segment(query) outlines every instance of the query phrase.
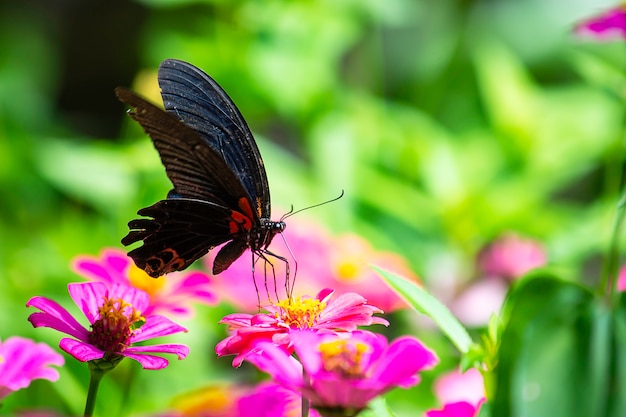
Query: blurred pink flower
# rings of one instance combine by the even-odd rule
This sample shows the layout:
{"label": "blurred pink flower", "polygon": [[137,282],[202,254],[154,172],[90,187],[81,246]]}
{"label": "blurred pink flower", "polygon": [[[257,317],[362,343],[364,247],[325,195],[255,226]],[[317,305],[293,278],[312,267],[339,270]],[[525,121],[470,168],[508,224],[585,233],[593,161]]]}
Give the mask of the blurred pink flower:
{"label": "blurred pink flower", "polygon": [[426,412],[425,417],[473,417],[477,416],[480,410],[482,403],[475,405],[465,402],[457,402],[455,403],[450,403],[445,405],[443,409],[439,410],[431,410]]}
{"label": "blurred pink flower", "polygon": [[467,287],[450,302],[450,309],[459,320],[467,326],[474,326],[478,327],[487,325],[492,315],[499,313],[508,290],[509,285],[505,281],[494,279],[482,279],[472,283]]}
{"label": "blurred pink flower", "polygon": [[[264,382],[255,386],[238,385],[231,383],[216,383],[178,396],[173,400],[170,412],[158,414],[159,417],[300,417],[301,396],[272,382]],[[319,417],[319,414],[312,409],[309,417]]]}
{"label": "blurred pink flower", "polygon": [[366,300],[358,294],[352,293],[343,294],[331,299],[334,290],[324,289],[315,298],[305,297],[284,300],[274,305],[266,307],[267,313],[260,313],[253,315],[244,313],[232,314],[223,318],[220,323],[229,325],[229,329],[235,333],[216,344],[216,350],[217,356],[236,355],[232,366],[239,366],[250,353],[257,350],[257,344],[262,341],[271,342],[281,346],[291,352],[293,341],[291,337],[291,332],[304,329],[320,332],[348,332],[356,330],[358,326],[366,326],[374,324],[388,325],[387,320],[372,315],[383,312],[376,307],[368,304]]}
{"label": "blurred pink flower", "polygon": [[614,8],[608,10],[594,17],[579,23],[575,28],[575,33],[585,36],[589,36],[600,39],[619,38],[626,38],[626,3],[622,3]]}
{"label": "blurred pink flower", "polygon": [[418,383],[420,379],[418,372],[432,367],[438,362],[436,356],[416,339],[411,337],[401,337],[389,344],[384,336],[368,332],[359,331],[344,335],[322,334],[306,331],[297,331],[293,338],[294,348],[300,362],[276,345],[269,343],[260,343],[261,351],[250,356],[248,360],[272,377],[274,381],[286,388],[302,395],[311,401],[311,405],[323,416],[330,415],[329,412],[345,411],[340,415],[354,416],[364,409],[372,399],[396,387],[408,388]]}
{"label": "blurred pink flower", "polygon": [[485,401],[485,392],[483,376],[477,369],[472,368],[462,374],[459,370],[452,371],[442,375],[435,381],[434,387],[435,395],[442,404],[446,404],[442,410],[431,410],[425,413],[426,417],[473,417],[477,415],[483,402]]}
{"label": "blurred pink flower", "polygon": [[455,370],[441,375],[435,382],[434,387],[435,395],[442,404],[460,402],[465,402],[476,405],[480,403],[485,397],[485,390],[483,377],[479,370],[472,368],[463,373],[459,370]]}
{"label": "blurred pink flower", "polygon": [[60,366],[64,365],[64,360],[62,356],[54,351],[51,347],[43,343],[37,343],[29,339],[15,336],[7,338],[3,343],[0,339],[0,400],[9,394],[20,389],[28,387],[33,379],[46,379],[52,381],[57,381],[59,377],[58,371],[52,368],[51,365]]}
{"label": "blurred pink flower", "polygon": [[[388,287],[384,282],[368,265],[373,264],[417,281],[417,277],[411,271],[406,261],[396,254],[374,250],[368,242],[355,235],[330,236],[320,226],[310,223],[291,221],[283,234],[297,260],[298,271],[295,280],[294,296],[315,293],[321,288],[333,288],[339,292],[355,292],[361,294],[372,304],[377,306],[387,312],[406,307],[406,303]],[[238,310],[250,312],[258,311],[258,298],[253,281],[251,270],[251,258],[242,255],[227,271],[214,277],[215,287],[222,297],[236,306]],[[273,304],[276,292],[280,298],[285,297],[284,290],[285,269],[282,261],[272,261],[275,268],[276,286],[274,286],[274,276],[270,276],[269,269],[266,277],[261,263],[257,263],[255,275],[258,287],[261,294],[261,304]],[[290,260],[292,279],[296,264],[280,238],[276,238],[272,246],[272,251]],[[210,255],[205,258],[207,267],[213,262]],[[268,291],[265,290],[265,277],[268,283]]]}
{"label": "blurred pink flower", "polygon": [[74,283],[67,285],[70,296],[89,321],[91,330],[87,330],[65,309],[53,300],[38,296],[31,298],[26,305],[34,307],[42,311],[31,314],[28,319],[34,327],[48,327],[74,337],[61,339],[60,348],[80,361],[104,360],[115,364],[123,357],[128,357],[139,362],[144,369],[162,369],[168,365],[168,360],[149,353],[165,353],[177,355],[179,359],[184,359],[189,351],[187,346],[178,344],[144,345],[132,346],[133,344],[159,337],[186,331],[187,330],[161,315],[148,315],[142,316],[142,312],[150,305],[147,293],[134,288],[119,284],[107,285],[101,282],[92,283]]}
{"label": "blurred pink flower", "polygon": [[477,262],[479,271],[489,277],[496,277],[510,279],[519,278],[531,270],[542,266],[546,264],[547,258],[544,250],[540,243],[529,239],[522,238],[515,234],[507,234],[492,242],[480,251]]}
{"label": "blurred pink flower", "polygon": [[117,284],[129,285],[145,292],[150,296],[150,305],[143,314],[171,314],[181,317],[189,316],[194,312],[190,305],[194,302],[210,305],[216,305],[217,298],[211,287],[211,279],[204,273],[193,271],[172,273],[165,277],[153,278],[135,265],[130,257],[123,251],[116,249],[108,248],[101,252],[100,257],[85,256],[78,256],[73,260],[72,265],[74,272],[92,281],[103,282],[108,285]]}
{"label": "blurred pink flower", "polygon": [[619,271],[617,284],[617,291],[626,291],[626,266],[623,266]]}

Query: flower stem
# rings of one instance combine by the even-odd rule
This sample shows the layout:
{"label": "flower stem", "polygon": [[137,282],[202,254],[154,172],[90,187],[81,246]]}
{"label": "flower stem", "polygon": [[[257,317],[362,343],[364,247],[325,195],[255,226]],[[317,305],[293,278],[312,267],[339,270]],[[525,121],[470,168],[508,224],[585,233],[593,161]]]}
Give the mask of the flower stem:
{"label": "flower stem", "polygon": [[600,285],[599,291],[604,294],[607,299],[610,299],[615,291],[617,277],[619,266],[619,242],[622,228],[626,213],[626,194],[624,194],[620,200],[617,209],[616,217],[612,233],[607,260],[604,270],[603,276]]}
{"label": "flower stem", "polygon": [[84,414],[83,417],[91,417],[94,411],[98,389],[102,378],[106,372],[103,370],[95,366],[91,366],[90,362],[90,380],[87,397]]}
{"label": "flower stem", "polygon": [[[301,417],[309,417],[310,407],[310,400],[304,396],[302,396],[301,399]],[[303,367],[302,373],[303,377],[303,380],[305,384],[306,385],[310,383],[310,379]]]}
{"label": "flower stem", "polygon": [[114,355],[107,358],[93,360],[88,362],[90,373],[90,380],[84,414],[83,417],[92,417],[94,411],[98,389],[103,376],[118,365],[123,358],[121,355]]}

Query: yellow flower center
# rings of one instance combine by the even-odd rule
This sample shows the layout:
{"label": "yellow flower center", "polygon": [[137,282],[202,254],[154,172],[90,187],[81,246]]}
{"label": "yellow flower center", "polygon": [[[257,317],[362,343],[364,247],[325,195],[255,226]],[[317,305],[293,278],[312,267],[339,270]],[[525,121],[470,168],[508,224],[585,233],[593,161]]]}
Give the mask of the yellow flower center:
{"label": "yellow flower center", "polygon": [[106,352],[105,357],[119,353],[129,346],[130,338],[135,330],[145,322],[145,318],[131,305],[120,298],[116,299],[111,299],[105,296],[103,304],[99,308],[99,318],[91,325],[92,329],[89,335],[89,343]]}
{"label": "yellow flower center", "polygon": [[345,259],[341,262],[336,265],[336,270],[337,278],[342,281],[353,281],[361,276],[362,264],[361,260],[355,258],[353,259]]}
{"label": "yellow flower center", "polygon": [[275,315],[285,322],[290,328],[305,329],[312,328],[317,322],[321,313],[326,307],[326,303],[316,299],[298,297],[295,299],[289,298],[278,302],[276,306],[280,308],[280,312]]}
{"label": "yellow flower center", "polygon": [[165,277],[154,278],[150,277],[145,271],[139,268],[133,264],[130,268],[128,275],[130,282],[133,287],[143,291],[147,293],[151,298],[161,290],[165,284]]}
{"label": "yellow flower center", "polygon": [[338,373],[349,378],[358,378],[363,377],[362,361],[363,355],[368,350],[368,346],[361,342],[354,342],[347,340],[337,340],[320,344],[319,349],[322,356],[325,371]]}
{"label": "yellow flower center", "polygon": [[232,387],[225,385],[223,386],[215,385],[196,390],[183,396],[179,397],[174,400],[173,407],[181,412],[183,416],[220,416],[228,414],[228,411],[232,410],[235,400],[233,393]]}

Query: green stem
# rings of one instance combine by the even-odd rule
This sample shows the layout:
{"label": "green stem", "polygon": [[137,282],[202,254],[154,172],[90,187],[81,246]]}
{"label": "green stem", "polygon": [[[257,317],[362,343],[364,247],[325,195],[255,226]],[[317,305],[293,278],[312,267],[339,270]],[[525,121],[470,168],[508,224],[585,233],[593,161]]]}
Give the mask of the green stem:
{"label": "green stem", "polygon": [[89,417],[93,416],[96,400],[98,389],[102,378],[107,372],[95,366],[91,366],[90,362],[90,380],[87,397],[84,414],[83,417]]}
{"label": "green stem", "polygon": [[619,267],[619,242],[626,213],[626,194],[622,196],[617,208],[616,217],[612,233],[608,256],[600,286],[599,291],[605,294],[606,298],[611,298],[615,291],[617,278]]}
{"label": "green stem", "polygon": [[[302,395],[301,400],[301,417],[309,417],[310,407],[310,400]],[[310,381],[310,380],[303,367],[303,380],[307,385]]]}

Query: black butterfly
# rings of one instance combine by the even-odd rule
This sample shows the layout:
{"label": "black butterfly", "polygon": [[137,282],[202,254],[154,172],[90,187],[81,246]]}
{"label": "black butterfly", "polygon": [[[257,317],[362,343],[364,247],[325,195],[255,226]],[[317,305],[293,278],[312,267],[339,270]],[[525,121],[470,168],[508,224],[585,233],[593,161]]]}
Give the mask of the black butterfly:
{"label": "black butterfly", "polygon": [[261,156],[250,130],[238,109],[221,87],[209,76],[191,64],[169,58],[161,63],[157,75],[166,112],[160,109],[125,88],[118,87],[115,91],[119,100],[134,108],[128,113],[141,125],[151,138],[174,188],[168,193],[167,198],[138,211],[138,215],[151,217],[129,221],[130,232],[121,241],[126,246],[138,241],[143,241],[143,245],[129,252],[135,263],[153,277],[184,269],[216,246],[228,242],[218,251],[213,264],[213,274],[224,272],[248,247],[257,256],[267,260],[266,255],[275,257],[288,264],[286,259],[266,250],[274,236],[285,229],[284,221],[270,221],[270,195],[266,174]]}

